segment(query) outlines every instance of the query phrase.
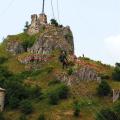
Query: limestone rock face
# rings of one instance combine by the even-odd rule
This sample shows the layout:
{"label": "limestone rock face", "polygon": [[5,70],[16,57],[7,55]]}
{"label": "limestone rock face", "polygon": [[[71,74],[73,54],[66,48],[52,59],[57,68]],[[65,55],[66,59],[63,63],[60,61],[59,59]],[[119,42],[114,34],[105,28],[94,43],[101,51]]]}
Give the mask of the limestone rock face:
{"label": "limestone rock face", "polygon": [[8,51],[14,55],[19,54],[24,52],[24,49],[21,43],[17,41],[13,40],[15,41],[12,41],[8,42],[6,46],[7,48],[6,47],[7,51]]}
{"label": "limestone rock face", "polygon": [[74,49],[73,36],[71,31],[69,27],[64,27],[60,28],[60,27],[49,26],[47,29],[38,39],[30,49],[28,49],[28,52],[42,54],[48,54],[57,49],[64,50],[68,52],[70,52],[74,53]]}
{"label": "limestone rock face", "polygon": [[88,80],[88,81],[92,80],[96,80],[97,81],[98,76],[97,72],[93,69],[89,67],[85,67],[81,68],[81,69],[77,71],[76,75],[78,76],[80,80]]}

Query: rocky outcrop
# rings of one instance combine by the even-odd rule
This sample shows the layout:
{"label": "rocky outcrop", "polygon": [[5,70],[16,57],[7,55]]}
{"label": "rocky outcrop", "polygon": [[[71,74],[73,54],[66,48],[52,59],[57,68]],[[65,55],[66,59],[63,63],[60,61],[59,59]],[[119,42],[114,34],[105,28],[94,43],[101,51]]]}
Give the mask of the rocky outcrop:
{"label": "rocky outcrop", "polygon": [[29,50],[28,48],[28,52],[42,54],[49,54],[53,51],[58,49],[61,50],[65,50],[65,51],[74,53],[74,49],[73,36],[71,31],[69,27],[65,27],[59,28],[61,27],[48,26],[47,30],[43,33],[35,43]]}
{"label": "rocky outcrop", "polygon": [[25,52],[25,51],[22,45],[19,41],[15,40],[7,42],[6,49],[8,51],[14,55],[19,54]]}
{"label": "rocky outcrop", "polygon": [[95,70],[89,67],[86,67],[86,66],[78,70],[74,71],[75,72],[71,75],[66,74],[68,73],[62,73],[56,74],[57,79],[61,81],[62,82],[63,82],[69,86],[73,85],[77,85],[81,82],[79,81],[97,81],[99,84],[101,82],[101,78],[100,78]]}
{"label": "rocky outcrop", "polygon": [[81,80],[97,80],[98,74],[97,76],[97,72],[93,69],[89,67],[84,67],[82,68],[76,72],[76,74],[79,78]]}
{"label": "rocky outcrop", "polygon": [[52,59],[52,56],[48,55],[32,54],[30,53],[25,53],[18,56],[18,61],[23,64],[35,63],[42,62],[46,62]]}

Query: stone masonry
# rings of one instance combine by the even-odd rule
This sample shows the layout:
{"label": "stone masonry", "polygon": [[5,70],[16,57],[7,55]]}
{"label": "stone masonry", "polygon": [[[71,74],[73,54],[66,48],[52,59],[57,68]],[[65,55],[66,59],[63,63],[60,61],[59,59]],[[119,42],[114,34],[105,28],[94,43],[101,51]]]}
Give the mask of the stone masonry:
{"label": "stone masonry", "polygon": [[46,25],[47,25],[47,16],[43,13],[38,16],[37,14],[35,14],[31,15],[31,23],[27,32],[29,35],[33,35],[34,34],[39,33],[39,32],[41,28],[42,27]]}

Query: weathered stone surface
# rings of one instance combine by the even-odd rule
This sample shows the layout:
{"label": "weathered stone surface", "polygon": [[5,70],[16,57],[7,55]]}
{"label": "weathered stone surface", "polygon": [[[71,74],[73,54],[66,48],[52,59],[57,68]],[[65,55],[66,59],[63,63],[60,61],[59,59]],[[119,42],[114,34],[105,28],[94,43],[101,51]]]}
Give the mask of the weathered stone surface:
{"label": "weathered stone surface", "polygon": [[35,53],[44,54],[48,54],[52,52],[52,51],[57,49],[64,50],[68,52],[70,52],[70,51],[74,53],[74,46],[72,33],[70,29],[70,28],[67,27],[63,28],[57,28],[52,26],[48,26],[50,27],[46,29],[49,29],[41,36],[39,38],[33,46],[32,48],[28,49],[28,52]]}
{"label": "weathered stone surface", "polygon": [[60,81],[65,83],[69,86],[75,85],[79,85],[80,83],[80,81],[97,81],[99,84],[101,82],[101,78],[100,78],[95,70],[91,68],[87,67],[84,67],[79,70],[77,70],[71,75],[69,75],[65,73],[57,74],[56,76],[59,81],[60,79]]}
{"label": "weathered stone surface", "polygon": [[30,53],[26,54],[23,54],[18,56],[18,61],[23,64],[34,63],[42,62],[46,62],[52,59],[52,56],[48,55],[32,54],[28,54]]}
{"label": "weathered stone surface", "polygon": [[84,67],[77,71],[76,75],[78,76],[80,80],[87,80],[85,81],[89,80],[87,81],[94,80],[98,81],[98,77],[97,72],[93,69],[89,67],[85,66],[87,67]]}
{"label": "weathered stone surface", "polygon": [[25,52],[24,51],[24,49],[21,43],[17,41],[13,40],[13,41],[8,42],[7,41],[6,50],[15,55],[21,53]]}
{"label": "weathered stone surface", "polygon": [[113,103],[117,101],[120,97],[120,89],[115,90],[114,88],[113,91]]}

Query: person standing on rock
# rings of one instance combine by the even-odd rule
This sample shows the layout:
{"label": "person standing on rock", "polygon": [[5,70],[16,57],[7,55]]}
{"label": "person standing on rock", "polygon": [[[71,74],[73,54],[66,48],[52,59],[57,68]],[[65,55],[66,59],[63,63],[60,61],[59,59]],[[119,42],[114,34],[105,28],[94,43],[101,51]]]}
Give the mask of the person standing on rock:
{"label": "person standing on rock", "polygon": [[68,67],[68,64],[67,55],[66,51],[61,51],[61,53],[59,57],[59,61],[62,63],[63,67],[63,69]]}

